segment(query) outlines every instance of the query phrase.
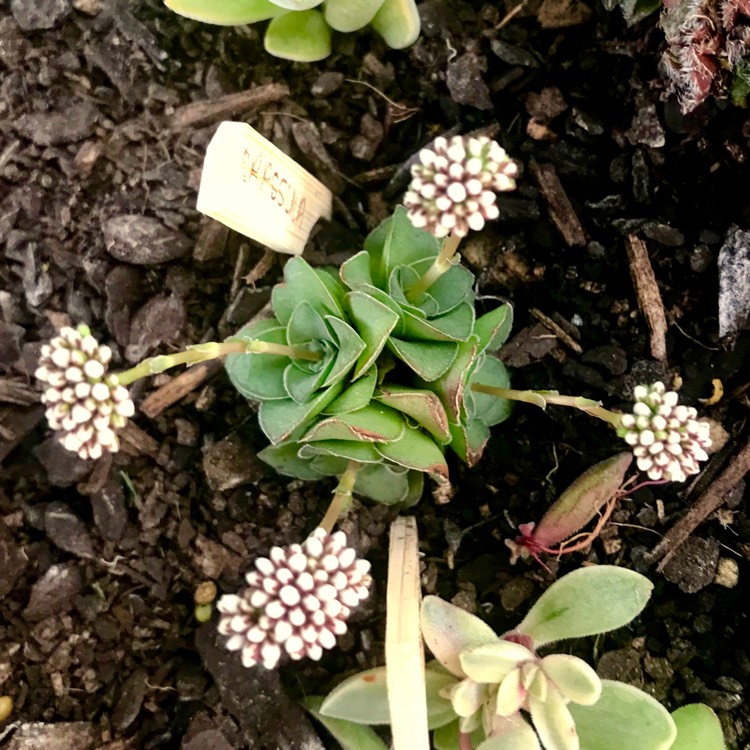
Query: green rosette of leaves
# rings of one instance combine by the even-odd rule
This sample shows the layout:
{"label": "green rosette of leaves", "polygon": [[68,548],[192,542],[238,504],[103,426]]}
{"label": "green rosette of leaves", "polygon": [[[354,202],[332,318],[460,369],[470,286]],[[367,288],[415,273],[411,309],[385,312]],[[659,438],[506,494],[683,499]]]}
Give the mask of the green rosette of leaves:
{"label": "green rosette of leaves", "polygon": [[394,214],[369,235],[365,243],[365,249],[344,263],[341,269],[341,279],[355,294],[357,303],[349,311],[356,326],[373,324],[363,319],[358,307],[365,298],[381,305],[380,329],[373,333],[383,340],[392,355],[405,364],[421,380],[429,383],[443,376],[452,366],[459,352],[461,343],[470,338],[475,322],[473,289],[474,277],[469,270],[456,263],[424,292],[413,298],[410,292],[417,282],[432,266],[440,251],[441,242],[430,234],[413,226],[404,208],[399,206]]}
{"label": "green rosette of leaves", "polygon": [[369,25],[380,35],[390,47],[398,49],[408,47],[416,41],[420,31],[420,21],[414,0],[164,0],[166,6],[179,15],[210,24],[231,26],[270,21],[264,36],[265,51],[277,57],[300,62],[315,62],[330,56],[332,31],[348,33],[360,30]]}
{"label": "green rosette of leaves", "polygon": [[273,318],[253,322],[239,331],[230,341],[258,341],[291,347],[302,356],[295,357],[266,353],[232,354],[227,357],[226,368],[232,383],[243,396],[260,403],[259,423],[272,444],[280,443],[308,425],[343,392],[347,377],[356,365],[367,344],[348,321],[344,309],[345,288],[335,277],[326,271],[311,268],[302,258],[295,257],[285,265],[284,282],[273,288],[272,299]]}
{"label": "green rosette of leaves", "polygon": [[438,379],[430,383],[425,383],[441,400],[449,420],[450,447],[469,466],[476,465],[490,436],[490,427],[500,423],[509,417],[512,409],[512,403],[506,399],[473,391],[471,386],[476,383],[503,388],[509,388],[510,378],[506,366],[494,355],[506,341],[511,330],[513,317],[510,305],[504,304],[477,319],[471,336],[459,344],[458,353],[450,368]]}
{"label": "green rosette of leaves", "polygon": [[[402,409],[394,408],[384,403],[392,393],[390,389],[375,395],[375,374],[374,369],[350,387],[329,405],[313,425],[282,444],[270,446],[259,453],[260,457],[282,474],[310,480],[331,476],[341,476],[351,460],[360,464],[353,492],[380,503],[408,507],[418,502],[422,494],[425,473],[440,481],[448,480],[448,470],[442,446]],[[443,444],[450,438],[446,428],[441,434]],[[395,389],[404,395],[412,389]],[[414,405],[422,397],[418,394],[412,400]],[[410,408],[402,402],[400,406]]]}

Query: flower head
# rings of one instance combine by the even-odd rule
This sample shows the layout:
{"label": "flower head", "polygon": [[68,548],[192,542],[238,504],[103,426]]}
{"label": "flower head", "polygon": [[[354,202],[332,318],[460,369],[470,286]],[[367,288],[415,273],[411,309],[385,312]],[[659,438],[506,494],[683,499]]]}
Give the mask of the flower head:
{"label": "flower head", "polygon": [[83,459],[97,459],[106,451],[115,453],[119,448],[116,430],[124,426],[126,419],[134,414],[134,405],[126,388],[118,384],[117,377],[107,372],[112,353],[109,347],[99,344],[84,324],[75,328],[65,327],[48,343],[42,346],[40,360],[34,376],[45,385],[42,400],[47,407],[46,417],[51,428],[61,432],[61,442],[66,449],[77,453]]}
{"label": "flower head", "polygon": [[499,213],[496,203],[496,192],[515,190],[517,167],[498,143],[486,137],[474,138],[455,136],[449,140],[443,137],[436,138],[432,149],[423,149],[419,155],[419,162],[412,167],[412,181],[403,201],[411,221],[416,227],[425,229],[436,237],[445,237],[451,234],[460,237],[467,236],[469,229],[477,231],[483,229],[485,221],[496,219]]}
{"label": "flower head", "polygon": [[226,642],[227,649],[241,651],[243,666],[252,667],[259,663],[268,669],[274,668],[284,652],[296,661],[306,656],[316,660],[321,658],[323,650],[333,648],[337,637],[347,631],[346,621],[352,609],[367,597],[371,582],[369,561],[356,558],[355,550],[346,546],[346,538],[343,532],[329,533],[318,527],[304,543],[272,548],[269,557],[255,560],[255,569],[246,575],[248,586],[237,595],[223,595],[217,604],[220,613],[219,632],[230,637]]}
{"label": "flower head", "polygon": [[663,383],[657,382],[649,386],[638,385],[634,391],[635,403],[631,414],[622,415],[620,434],[632,448],[639,470],[646,472],[651,480],[685,481],[688,476],[699,472],[698,462],[708,459],[706,451],[711,445],[708,422],[697,421],[697,411],[693,408],[678,404],[678,395],[672,391],[667,391]]}

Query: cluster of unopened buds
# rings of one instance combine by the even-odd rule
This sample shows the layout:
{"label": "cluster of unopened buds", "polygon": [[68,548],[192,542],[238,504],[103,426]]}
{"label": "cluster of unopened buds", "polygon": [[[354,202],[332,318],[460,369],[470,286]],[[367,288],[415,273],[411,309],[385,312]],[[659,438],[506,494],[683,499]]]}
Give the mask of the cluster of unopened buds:
{"label": "cluster of unopened buds", "polygon": [[465,237],[470,230],[480,231],[487,220],[495,220],[499,215],[495,193],[514,190],[516,186],[517,165],[497,142],[485,137],[475,138],[456,136],[450,139],[442,137],[435,139],[432,148],[421,149],[418,162],[412,168],[412,182],[404,197],[404,205],[413,224],[439,238],[448,236]]}
{"label": "cluster of unopened buds", "polygon": [[250,667],[260,664],[267,669],[273,669],[285,653],[294,661],[307,657],[319,661],[324,649],[334,648],[337,637],[347,632],[346,622],[353,609],[368,596],[371,581],[369,561],[356,558],[355,550],[346,546],[346,538],[343,532],[329,533],[318,527],[303,544],[293,544],[288,547],[273,547],[268,557],[255,560],[255,569],[246,575],[247,587],[239,593],[222,596],[217,604],[220,615],[219,632],[227,637],[226,646],[230,651],[240,651],[243,666]]}
{"label": "cluster of unopened buds", "polygon": [[51,428],[59,432],[62,444],[68,450],[75,452],[83,459],[97,459],[105,452],[116,452],[119,447],[117,432],[134,413],[134,405],[126,388],[118,383],[116,376],[107,373],[112,354],[109,347],[99,344],[84,324],[76,328],[65,327],[48,343],[43,345],[35,376],[43,385],[42,401],[47,406],[46,417]]}
{"label": "cluster of unopened buds", "polygon": [[699,473],[699,462],[708,459],[706,451],[711,446],[710,429],[708,422],[698,420],[695,408],[678,404],[678,395],[673,391],[667,391],[663,383],[657,382],[649,386],[637,386],[634,391],[635,403],[631,413],[622,416],[620,434],[632,448],[639,469],[645,472],[652,481],[685,481],[687,476]]}

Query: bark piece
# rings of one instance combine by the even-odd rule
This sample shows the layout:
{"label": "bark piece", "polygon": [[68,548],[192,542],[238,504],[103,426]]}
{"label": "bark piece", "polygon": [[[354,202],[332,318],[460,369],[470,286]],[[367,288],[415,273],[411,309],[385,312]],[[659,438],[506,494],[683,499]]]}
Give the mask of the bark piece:
{"label": "bark piece", "polygon": [[587,239],[586,234],[560,181],[553,164],[539,164],[532,159],[529,166],[529,170],[536,181],[548,208],[550,218],[569,247],[586,245]]}
{"label": "bark piece", "polygon": [[631,275],[639,306],[645,318],[650,331],[650,348],[652,356],[660,362],[665,362],[667,357],[666,344],[667,321],[660,293],[654,272],[650,262],[646,245],[641,239],[634,235],[628,235],[626,242]]}

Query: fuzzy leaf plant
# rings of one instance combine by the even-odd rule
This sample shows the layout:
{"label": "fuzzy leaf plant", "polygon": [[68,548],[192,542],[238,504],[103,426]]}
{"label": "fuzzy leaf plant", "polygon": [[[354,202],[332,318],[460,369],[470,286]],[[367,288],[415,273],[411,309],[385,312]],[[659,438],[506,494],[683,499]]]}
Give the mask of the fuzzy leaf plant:
{"label": "fuzzy leaf plant", "polygon": [[332,47],[332,31],[351,33],[369,26],[382,36],[390,47],[398,49],[408,47],[416,41],[420,31],[420,21],[414,0],[164,0],[166,6],[180,15],[209,24],[233,26],[269,21],[264,36],[264,45],[267,52],[277,57],[300,62],[314,62],[329,57]]}
{"label": "fuzzy leaf plant", "polygon": [[[435,659],[426,665],[428,718],[436,750],[665,750],[682,750],[693,745],[678,743],[677,720],[686,729],[680,734],[686,739],[695,721],[707,738],[706,750],[722,750],[723,744],[714,744],[722,735],[702,706],[693,713],[673,717],[651,696],[634,686],[600,678],[584,660],[566,653],[549,653],[551,644],[563,640],[599,634],[624,626],[641,613],[651,594],[652,584],[639,573],[612,566],[597,566],[576,570],[553,583],[515,629],[500,636],[477,617],[435,596],[426,596],[422,605],[422,631],[424,640]],[[385,667],[354,675],[338,685],[317,708],[321,716],[368,725],[389,724]]]}

